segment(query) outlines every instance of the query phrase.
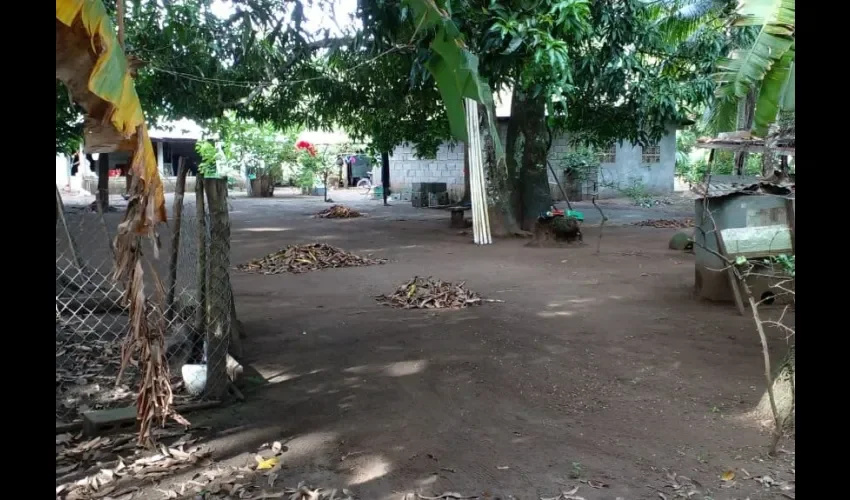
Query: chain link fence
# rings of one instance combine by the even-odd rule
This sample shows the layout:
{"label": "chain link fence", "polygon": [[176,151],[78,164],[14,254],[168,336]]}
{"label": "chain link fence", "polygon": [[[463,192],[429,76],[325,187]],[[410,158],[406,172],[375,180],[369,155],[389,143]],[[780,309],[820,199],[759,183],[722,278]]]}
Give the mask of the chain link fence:
{"label": "chain link fence", "polygon": [[[113,242],[122,213],[98,213],[83,207],[68,208],[57,212],[56,240],[56,423],[68,423],[79,419],[83,412],[134,405],[141,376],[137,364],[131,357],[120,377],[122,353],[130,332],[129,308],[122,295],[123,287],[112,279],[114,264]],[[186,205],[181,219],[177,249],[173,248],[176,219],[159,228],[160,247],[157,253],[149,238],[142,238],[142,260],[148,320],[152,330],[162,325],[168,369],[176,406],[203,399],[220,399],[228,389],[236,364],[228,354],[231,335],[238,339],[229,276],[229,230],[215,229],[215,237],[228,237],[224,242],[215,242],[208,216],[199,218],[193,205]]]}

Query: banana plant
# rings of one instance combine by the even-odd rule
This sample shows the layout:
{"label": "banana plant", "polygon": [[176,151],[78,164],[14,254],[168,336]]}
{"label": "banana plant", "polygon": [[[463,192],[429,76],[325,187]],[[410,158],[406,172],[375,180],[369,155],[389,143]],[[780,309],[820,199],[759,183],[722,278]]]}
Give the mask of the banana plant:
{"label": "banana plant", "polygon": [[498,156],[503,154],[495,127],[496,121],[492,90],[486,80],[480,76],[478,69],[478,57],[467,49],[457,25],[452,19],[449,4],[442,8],[433,0],[404,0],[414,13],[413,22],[419,32],[434,31],[434,36],[430,45],[432,53],[426,65],[428,70],[434,78],[446,109],[451,133],[458,141],[468,142],[463,98],[468,98],[484,105],[487,111],[491,135],[494,141]]}
{"label": "banana plant", "polygon": [[719,83],[717,95],[720,100],[742,99],[754,88],[757,95],[752,133],[757,136],[764,137],[781,112],[793,112],[795,108],[795,0],[740,0],[732,24],[739,27],[752,26],[761,27],[753,45],[746,49],[733,52],[731,57],[720,60],[715,80]]}

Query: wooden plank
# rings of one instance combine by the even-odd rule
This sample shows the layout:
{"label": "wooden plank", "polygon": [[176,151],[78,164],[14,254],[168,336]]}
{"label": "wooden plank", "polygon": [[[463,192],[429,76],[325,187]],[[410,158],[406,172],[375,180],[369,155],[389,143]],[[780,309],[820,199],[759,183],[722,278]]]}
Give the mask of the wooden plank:
{"label": "wooden plank", "polygon": [[721,230],[722,238],[726,245],[729,257],[734,260],[736,256],[756,257],[783,254],[791,252],[793,248],[789,226],[784,225],[757,226],[742,228],[731,228]]}
{"label": "wooden plank", "polygon": [[[763,144],[744,144],[722,143],[698,143],[693,146],[700,149],[721,150],[739,152],[745,152],[760,153],[764,152],[765,148]],[[795,155],[795,147],[776,147],[771,149],[776,153],[782,155]]]}
{"label": "wooden plank", "polygon": [[[732,291],[736,307],[740,315],[745,315],[745,309],[736,274],[732,264],[727,264],[727,274]],[[715,231],[719,253],[724,256],[728,260],[735,260],[731,258],[727,252],[722,231]]]}
{"label": "wooden plank", "polygon": [[791,254],[795,256],[795,200],[791,198],[786,198],[786,208],[787,220],[789,231],[790,236]]}

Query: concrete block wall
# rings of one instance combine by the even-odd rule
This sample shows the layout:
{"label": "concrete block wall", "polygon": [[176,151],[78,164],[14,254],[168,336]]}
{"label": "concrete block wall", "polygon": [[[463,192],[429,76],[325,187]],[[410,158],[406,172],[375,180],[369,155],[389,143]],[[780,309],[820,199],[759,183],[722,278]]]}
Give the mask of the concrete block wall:
{"label": "concrete block wall", "polygon": [[643,162],[642,157],[643,150],[641,146],[628,143],[617,145],[616,159],[615,163],[600,165],[599,182],[599,192],[601,198],[623,197],[623,190],[635,186],[641,186],[648,194],[663,195],[673,193],[675,180],[676,134],[675,128],[671,127],[666,135],[662,137],[658,144],[660,148],[660,161],[656,163],[649,163]]}
{"label": "concrete block wall", "polygon": [[444,143],[438,150],[435,158],[417,158],[413,145],[397,146],[390,157],[390,185],[392,190],[397,192],[403,189],[410,188],[412,183],[427,182],[445,182],[452,202],[462,199],[464,187],[464,174],[463,170],[464,156],[464,145],[459,143],[453,146]]}
{"label": "concrete block wall", "polygon": [[[660,162],[649,164],[642,162],[642,148],[626,142],[617,145],[615,162],[600,164],[598,186],[600,198],[610,198],[623,196],[623,190],[639,184],[647,193],[659,195],[672,193],[674,189],[674,172],[676,149],[675,128],[671,127],[668,132],[659,142],[661,157]],[[396,191],[410,187],[414,182],[445,182],[452,201],[457,201],[462,198],[464,186],[463,166],[464,158],[464,148],[462,142],[452,146],[444,144],[438,150],[435,158],[416,158],[414,146],[408,144],[396,147],[390,158],[390,187]],[[554,137],[549,156],[551,164],[559,179],[563,182],[563,158],[570,148],[567,133]],[[548,174],[553,200],[562,200],[562,195],[550,170]],[[506,140],[507,123],[499,122],[499,134],[503,144]],[[585,186],[583,192],[592,192],[592,186]],[[592,184],[592,180],[585,183]]]}

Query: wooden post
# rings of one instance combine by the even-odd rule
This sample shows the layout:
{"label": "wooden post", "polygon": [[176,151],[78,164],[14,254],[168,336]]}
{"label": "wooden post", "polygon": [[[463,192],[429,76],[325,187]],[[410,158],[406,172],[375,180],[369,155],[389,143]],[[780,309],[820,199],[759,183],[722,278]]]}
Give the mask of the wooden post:
{"label": "wooden post", "polygon": [[390,191],[390,175],[389,152],[385,151],[381,153],[382,168],[381,166],[381,175],[383,195],[383,200],[384,206],[388,206],[388,198]]}
{"label": "wooden post", "polygon": [[66,236],[71,254],[71,259],[74,265],[76,265],[79,271],[82,272],[84,268],[84,263],[80,255],[76,242],[71,233],[64,212],[64,206],[57,184],[56,189],[56,209],[57,221],[61,221],[63,227],[63,231]]}
{"label": "wooden post", "polygon": [[207,369],[206,394],[208,398],[219,399],[225,395],[228,388],[227,359],[230,335],[230,315],[231,309],[229,283],[230,239],[230,225],[227,201],[227,179],[204,179],[207,202],[209,206],[210,224],[209,265],[207,293],[207,326],[206,330],[207,348]]}
{"label": "wooden post", "polygon": [[173,209],[173,225],[169,273],[169,286],[167,294],[165,318],[170,323],[174,316],[174,304],[177,285],[177,273],[183,205],[187,172],[185,158],[181,156],[178,161],[178,171],[176,180],[174,206]]}
{"label": "wooden post", "polygon": [[[730,264],[727,263],[726,273],[729,279],[730,287],[733,293],[733,297],[738,311],[742,316],[745,315],[745,307],[742,296],[734,266],[734,263]],[[728,260],[730,256],[729,256],[720,230],[715,227],[715,234],[718,247],[718,252]],[[743,286],[746,286],[745,281]]]}
{"label": "wooden post", "polygon": [[230,304],[229,353],[237,358],[241,359],[243,355],[242,340],[244,333],[238,321],[235,306],[235,301],[232,289],[232,285],[229,278],[229,272],[228,275],[227,285],[229,290]]}
{"label": "wooden post", "polygon": [[[107,211],[109,207],[109,166],[108,155],[104,154],[99,157],[97,164],[98,185],[97,186],[96,203],[100,206],[102,211]],[[83,163],[83,156],[81,155],[80,169],[82,169]]]}
{"label": "wooden post", "polygon": [[196,176],[196,183],[195,187],[196,199],[196,215],[198,228],[197,237],[198,258],[197,265],[197,288],[198,306],[196,311],[195,326],[195,332],[204,332],[206,328],[206,313],[207,259],[207,240],[206,217],[204,194],[204,183],[203,174],[199,171]]}

